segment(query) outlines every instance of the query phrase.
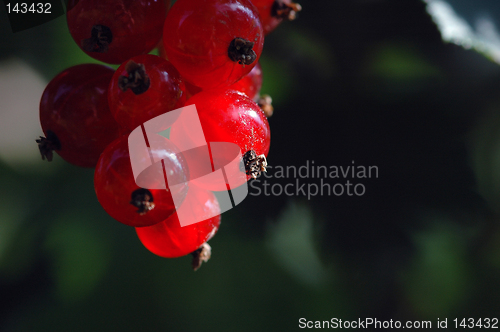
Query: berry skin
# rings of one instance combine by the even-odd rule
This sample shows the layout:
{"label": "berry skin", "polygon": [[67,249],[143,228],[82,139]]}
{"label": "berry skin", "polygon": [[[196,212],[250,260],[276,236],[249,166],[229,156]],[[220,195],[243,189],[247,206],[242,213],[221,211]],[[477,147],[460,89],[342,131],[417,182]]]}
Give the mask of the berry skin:
{"label": "berry skin", "polygon": [[260,16],[265,36],[272,31],[284,20],[288,20],[290,21],[296,19],[296,13],[302,10],[300,5],[289,0],[251,0],[257,9]]}
{"label": "berry skin", "polygon": [[144,246],[153,253],[159,256],[167,258],[174,258],[186,255],[195,251],[214,236],[218,229],[220,224],[220,208],[216,198],[213,193],[193,186],[189,190],[187,197],[181,207],[203,213],[209,213],[216,216],[205,220],[185,226],[181,226],[178,217],[177,212],[165,220],[153,226],[136,228],[137,235]]}
{"label": "berry skin", "polygon": [[187,81],[203,89],[208,89],[218,87],[227,87],[235,82],[251,71],[256,64],[262,52],[264,36],[261,24],[255,7],[247,0],[178,0],[169,12],[165,21],[163,33],[163,42],[167,57]]}
{"label": "berry skin", "polygon": [[118,138],[120,129],[108,108],[107,91],[114,70],[106,66],[95,64],[82,64],[67,69],[59,74],[48,84],[43,93],[40,104],[40,122],[46,137],[37,140],[43,158],[52,159],[52,150],[56,151],[63,159],[72,164],[83,167],[94,167],[101,153],[109,143]]}
{"label": "berry skin", "polygon": [[229,87],[230,89],[245,93],[249,98],[255,101],[259,100],[259,95],[262,85],[263,78],[262,74],[262,70],[260,65],[258,62],[257,65],[251,70],[249,74],[246,75],[241,79]]}
{"label": "berry skin", "polygon": [[163,25],[170,1],[158,0],[70,0],[68,4],[67,21],[69,30],[73,38],[80,48],[88,55],[98,60],[112,64],[119,64],[134,56],[150,52],[158,43],[160,39]]}
{"label": "berry skin", "polygon": [[[228,90],[235,90],[244,93],[251,99],[257,102],[258,101],[263,79],[261,66],[258,62],[255,67],[246,75],[228,88]],[[202,91],[202,89],[187,82],[185,83],[188,99],[198,93]]]}
{"label": "berry skin", "polygon": [[123,127],[132,130],[143,123],[159,115],[183,106],[186,100],[186,95],[184,83],[182,82],[179,74],[170,62],[154,55],[147,54],[134,57],[121,65],[115,73],[111,81],[109,89],[108,98],[110,109],[117,122]]}
{"label": "berry skin", "polygon": [[[166,219],[175,212],[175,206],[172,197],[173,193],[184,198],[188,189],[187,184],[176,188],[176,193],[171,192],[168,186],[164,189],[146,189],[138,186],[134,178],[130,159],[128,143],[128,136],[125,135],[111,143],[103,152],[96,166],[94,177],[94,186],[98,200],[104,209],[111,217],[124,224],[135,227],[150,226]],[[185,161],[180,158],[174,145],[170,143],[166,148],[156,150],[151,148],[151,155],[164,157],[165,171],[173,174],[169,179],[175,179],[177,183],[185,183],[189,175]],[[152,178],[158,188],[165,188],[165,184],[162,163],[158,162],[139,175],[138,180],[144,175],[148,177],[150,184]]]}
{"label": "berry skin", "polygon": [[[270,145],[270,129],[268,121],[263,112],[255,102],[250,99],[243,93],[232,90],[210,90],[203,91],[190,98],[186,105],[195,105],[197,109],[204,134],[207,142],[229,142],[237,144],[240,147],[242,154],[250,150],[254,150],[257,155],[263,155],[267,156]],[[180,134],[175,129],[177,128],[172,128],[170,135],[172,141],[176,141]]]}
{"label": "berry skin", "polygon": [[[189,128],[193,128],[192,119],[179,118],[177,124],[170,129],[170,140],[181,146],[188,142],[190,146],[199,146],[205,142],[210,146],[210,156],[214,171],[224,167],[228,178],[223,180],[217,177],[202,177],[211,172],[212,168],[205,165],[203,153],[184,153],[185,159],[189,166],[190,174],[193,179],[190,183],[204,189],[216,191],[227,190],[226,182],[235,187],[256,176],[259,171],[265,171],[266,162],[265,158],[269,150],[270,142],[270,130],[268,121],[263,112],[256,103],[240,92],[233,90],[207,90],[199,93],[188,100],[186,106],[195,105],[203,133],[201,137],[189,132]],[[244,154],[252,150],[258,158],[255,163],[251,160],[248,165],[259,165],[257,169],[242,168],[239,164],[238,169],[234,169],[234,161],[241,160]],[[235,145],[217,144],[217,142],[233,143]],[[248,175],[241,174],[244,169]],[[245,166],[246,161],[242,160]],[[231,164],[230,168],[225,167]]]}

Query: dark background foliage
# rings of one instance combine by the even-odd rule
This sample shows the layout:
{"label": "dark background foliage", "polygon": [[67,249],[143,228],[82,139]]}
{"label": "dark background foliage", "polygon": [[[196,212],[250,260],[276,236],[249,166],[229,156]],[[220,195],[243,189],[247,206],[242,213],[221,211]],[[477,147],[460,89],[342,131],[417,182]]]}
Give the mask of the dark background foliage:
{"label": "dark background foliage", "polygon": [[[284,24],[266,38],[262,61],[265,83],[262,91],[273,95],[275,114],[270,120],[272,139],[269,164],[298,167],[312,161],[321,166],[377,165],[379,178],[352,180],[364,184],[367,192],[362,196],[278,196],[250,195],[241,205],[223,215],[221,229],[211,242],[214,257],[195,274],[189,269],[189,257],[169,260],[154,256],[141,246],[133,230],[112,220],[100,207],[93,192],[92,171],[67,165],[58,158],[51,165],[35,158],[12,159],[6,146],[16,146],[16,139],[1,145],[0,160],[0,329],[7,331],[78,331],[101,330],[223,331],[296,330],[300,317],[312,320],[375,318],[382,320],[429,320],[463,318],[497,318],[500,311],[500,224],[499,220],[500,178],[500,66],[480,54],[443,41],[423,2],[394,0],[303,1],[303,11],[295,22]],[[0,15],[0,73],[4,88],[9,86],[8,68],[18,58],[46,82],[67,66],[90,61],[72,42],[62,17],[39,27],[12,34],[2,8]],[[15,129],[33,141],[33,146],[23,147],[27,154],[38,154],[34,140],[42,131]],[[0,100],[0,128],[13,126],[7,121],[5,97]],[[38,118],[36,106],[19,114],[27,121]],[[285,186],[296,179],[270,178],[268,182]],[[305,184],[321,184],[321,179],[301,179]]]}

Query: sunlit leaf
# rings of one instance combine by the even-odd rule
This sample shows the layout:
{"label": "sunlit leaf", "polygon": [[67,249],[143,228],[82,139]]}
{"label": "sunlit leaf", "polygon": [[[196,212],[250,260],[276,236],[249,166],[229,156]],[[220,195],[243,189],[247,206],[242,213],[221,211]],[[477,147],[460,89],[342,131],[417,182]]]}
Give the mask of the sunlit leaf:
{"label": "sunlit leaf", "polygon": [[450,0],[423,0],[427,5],[427,11],[431,15],[439,30],[444,41],[451,42],[468,49],[472,48],[498,63],[500,63],[500,34],[499,30],[500,22],[500,9],[499,2],[495,0],[478,0],[472,1]]}

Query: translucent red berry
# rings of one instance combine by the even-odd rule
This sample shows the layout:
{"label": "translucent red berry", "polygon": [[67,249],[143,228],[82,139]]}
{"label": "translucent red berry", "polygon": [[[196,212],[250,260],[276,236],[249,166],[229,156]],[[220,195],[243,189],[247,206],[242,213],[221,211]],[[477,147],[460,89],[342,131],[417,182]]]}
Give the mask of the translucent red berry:
{"label": "translucent red berry", "polygon": [[294,20],[296,17],[296,13],[302,10],[300,5],[289,0],[251,0],[252,2],[258,10],[262,23],[264,34],[266,35],[276,28],[283,20]]}
{"label": "translucent red berry", "polygon": [[159,115],[183,106],[186,100],[186,96],[185,87],[178,72],[171,63],[157,56],[148,54],[134,57],[126,61],[118,68],[113,77],[109,89],[108,98],[110,109],[118,123],[123,127],[132,130],[143,123]]}
{"label": "translucent red berry", "polygon": [[40,121],[45,136],[37,140],[43,158],[52,159],[52,150],[56,151],[64,160],[75,165],[85,167],[94,167],[101,153],[109,143],[119,137],[119,127],[109,110],[107,99],[107,90],[114,70],[105,66],[94,64],[84,64],[69,68],[59,74],[48,84],[43,93],[40,104]]}
{"label": "translucent red berry", "polygon": [[249,98],[255,101],[259,100],[259,95],[262,85],[263,78],[262,75],[262,71],[261,67],[259,63],[246,75],[241,79],[228,88],[245,93]]}
{"label": "translucent red berry", "polygon": [[167,15],[163,32],[163,39],[166,55],[184,78],[191,83],[203,89],[226,86],[232,84],[251,71],[256,64],[262,51],[264,39],[262,27],[255,7],[247,0],[178,0]]}
{"label": "translucent red berry", "polygon": [[158,43],[161,37],[162,29],[166,14],[170,1],[160,0],[70,0],[68,4],[67,21],[69,30],[74,40],[85,53],[98,60],[113,64],[119,64],[134,56],[150,52]]}
{"label": "translucent red berry", "polygon": [[[186,182],[189,174],[186,164],[173,144],[164,144],[162,149],[150,149],[151,157],[161,157],[163,161],[153,164],[148,170],[148,183],[155,182],[155,187],[165,189],[151,189],[139,187],[134,178],[128,146],[128,136],[122,136],[107,147],[102,154],[95,169],[94,180],[94,185],[97,197],[104,210],[112,217],[118,221],[127,225],[138,227],[152,225],[164,220],[174,213],[175,207],[172,195],[184,198],[188,189]],[[186,184],[172,188],[172,183],[166,181],[166,172],[169,173],[168,181],[173,180],[177,184]]]}
{"label": "translucent red berry", "polygon": [[144,246],[153,253],[161,257],[170,258],[180,257],[194,252],[214,236],[218,229],[220,224],[220,208],[216,198],[213,193],[193,186],[189,190],[187,197],[181,208],[191,209],[203,213],[208,213],[215,216],[208,219],[193,223],[186,226],[181,226],[177,212],[167,219],[153,226],[136,228],[137,235]]}
{"label": "translucent red berry", "polygon": [[[255,67],[246,75],[228,88],[228,90],[234,90],[245,93],[249,98],[255,100],[253,101],[258,101],[263,79],[261,66],[258,62]],[[190,98],[194,95],[202,91],[202,89],[187,82],[185,82],[186,89],[188,98]]]}
{"label": "translucent red berry", "polygon": [[[237,144],[243,153],[250,150],[254,150],[259,155],[267,155],[270,145],[270,129],[268,121],[263,112],[255,102],[250,99],[243,93],[232,90],[210,90],[200,92],[188,100],[187,105],[195,105],[198,113],[204,134],[207,142],[229,142]],[[182,135],[173,127],[170,134],[173,141],[176,141],[178,136]]]}

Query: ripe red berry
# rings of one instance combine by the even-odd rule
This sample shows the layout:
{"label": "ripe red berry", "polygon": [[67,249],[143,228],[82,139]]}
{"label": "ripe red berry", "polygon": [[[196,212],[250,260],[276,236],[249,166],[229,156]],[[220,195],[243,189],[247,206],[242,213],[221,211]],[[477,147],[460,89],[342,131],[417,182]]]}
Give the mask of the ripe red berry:
{"label": "ripe red berry", "polygon": [[[128,136],[122,136],[107,147],[100,157],[95,170],[94,179],[94,185],[97,197],[104,210],[112,217],[118,221],[127,225],[138,227],[152,225],[164,220],[174,213],[175,207],[172,196],[185,197],[188,188],[187,184],[170,189],[172,185],[171,180],[178,184],[186,183],[189,175],[186,164],[182,158],[177,154],[178,152],[173,144],[164,144],[162,149],[150,149],[151,156],[163,158],[162,161],[154,164],[138,177],[138,181],[145,180],[143,176],[147,176],[146,182],[150,183],[154,182],[156,188],[165,188],[163,189],[150,189],[138,187],[134,178],[129,152],[128,141]],[[165,185],[166,174],[163,169],[170,174],[168,178],[170,185]]]}
{"label": "ripe red berry", "polygon": [[255,101],[259,100],[259,95],[262,85],[263,78],[262,75],[262,71],[261,67],[258,62],[257,65],[246,75],[241,79],[229,87],[229,89],[239,91],[244,93],[251,99]]}
{"label": "ripe red berry", "polygon": [[[262,85],[263,78],[261,66],[258,62],[255,67],[246,75],[228,88],[228,90],[234,90],[245,93],[249,98],[257,102],[259,99],[259,95]],[[185,82],[186,90],[188,99],[198,93],[202,91],[202,89],[198,87],[187,82]]]}
{"label": "ripe red berry", "polygon": [[[186,105],[195,105],[197,110],[205,137],[207,142],[229,142],[237,144],[243,153],[253,149],[259,155],[267,155],[270,145],[270,129],[268,121],[263,112],[256,103],[240,92],[232,90],[210,90],[201,92],[190,98]],[[177,132],[176,128],[172,128],[170,135],[171,139],[175,142],[182,133]]]}
{"label": "ripe red berry", "polygon": [[113,64],[119,64],[134,56],[150,52],[158,43],[161,37],[162,29],[165,18],[170,2],[169,0],[110,0],[106,1],[98,0],[71,0],[68,2],[67,21],[69,30],[74,40],[85,53],[98,60]]}
{"label": "ripe red berry", "polygon": [[184,83],[182,82],[179,74],[170,62],[154,55],[147,54],[134,57],[121,65],[115,73],[111,81],[109,89],[108,98],[110,109],[116,120],[122,127],[132,130],[143,123],[159,115],[183,106],[186,100],[186,95]]}
{"label": "ripe red berry", "polygon": [[232,84],[251,71],[257,62],[262,51],[264,39],[262,27],[255,7],[247,0],[178,0],[167,15],[163,32],[163,38],[166,55],[184,78],[191,83],[204,89],[218,87],[226,87]]}
{"label": "ripe red berry", "polygon": [[[183,209],[193,210],[201,214],[216,215],[213,217],[185,226],[181,226],[177,212],[167,219],[153,226],[136,228],[137,235],[144,246],[153,253],[161,257],[170,258],[180,257],[194,252],[214,236],[218,229],[220,224],[220,208],[216,198],[213,193],[193,186],[189,190],[188,194],[184,202],[180,208]],[[198,215],[194,212],[193,216]]]}
{"label": "ripe red berry", "polygon": [[69,68],[59,74],[48,84],[43,93],[40,104],[40,122],[46,137],[37,140],[43,158],[52,159],[52,150],[56,151],[64,160],[75,165],[85,167],[94,167],[101,153],[109,143],[118,138],[120,129],[108,108],[107,91],[114,70],[105,66],[94,64],[84,64]]}
{"label": "ripe red berry", "polygon": [[296,17],[296,13],[302,9],[300,5],[289,0],[251,0],[257,9],[259,13],[263,28],[265,36],[266,35],[276,28],[283,20],[294,20]]}

